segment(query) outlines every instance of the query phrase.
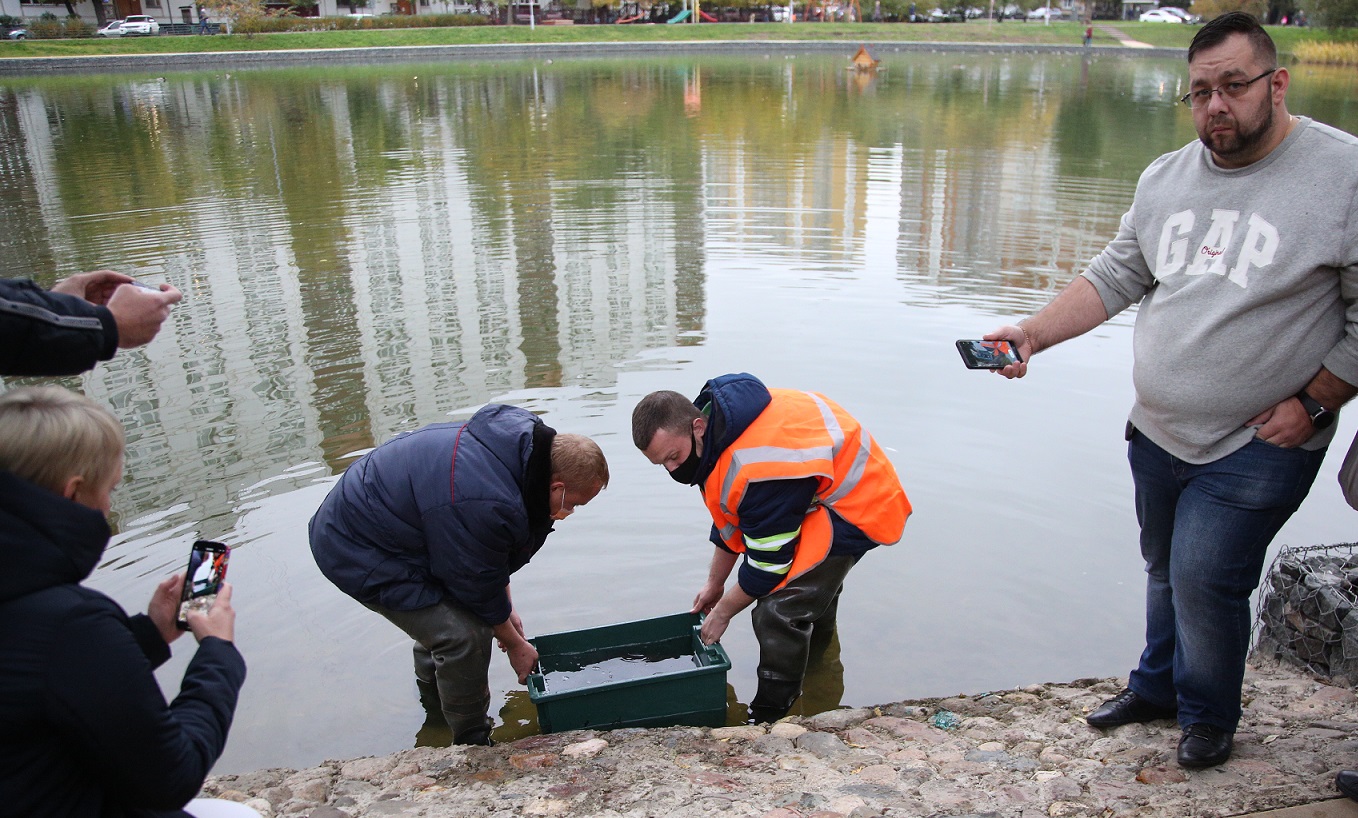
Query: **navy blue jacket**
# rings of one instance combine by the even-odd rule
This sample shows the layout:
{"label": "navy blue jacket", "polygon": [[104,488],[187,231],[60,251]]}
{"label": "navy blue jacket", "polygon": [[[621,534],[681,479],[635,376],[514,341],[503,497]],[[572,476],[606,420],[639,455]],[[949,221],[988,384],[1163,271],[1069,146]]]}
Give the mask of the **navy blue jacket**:
{"label": "navy blue jacket", "polygon": [[429,607],[449,598],[493,626],[506,622],[512,610],[507,590],[510,575],[529,562],[552,529],[548,504],[551,442],[556,432],[527,410],[505,405],[488,405],[464,423],[436,424],[396,436],[349,466],[310,521],[311,550],[322,573],[340,589],[361,602],[397,612]]}
{"label": "navy blue jacket", "polygon": [[117,351],[118,335],[115,319],[107,308],[89,303],[79,297],[46,291],[29,280],[0,280],[0,375],[72,375],[91,369],[100,361],[110,360]]}
{"label": "navy blue jacket", "polygon": [[180,808],[194,797],[223,749],[246,667],[233,644],[211,637],[204,639],[186,670],[179,694],[168,707],[152,671],[170,656],[169,647],[146,615],[129,617],[111,598],[77,584],[90,574],[107,545],[109,529],[103,515],[0,470],[0,816],[74,816],[112,818],[127,816],[186,816]]}

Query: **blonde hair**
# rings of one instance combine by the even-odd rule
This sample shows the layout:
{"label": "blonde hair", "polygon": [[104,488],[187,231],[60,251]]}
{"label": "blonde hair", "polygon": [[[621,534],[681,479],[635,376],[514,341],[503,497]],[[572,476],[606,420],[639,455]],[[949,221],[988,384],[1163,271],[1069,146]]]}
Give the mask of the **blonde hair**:
{"label": "blonde hair", "polygon": [[104,485],[112,481],[115,470],[119,469],[124,446],[124,431],[115,417],[108,411],[82,395],[54,386],[20,388],[0,394],[0,468],[48,490],[61,493],[69,479],[78,475],[94,485]]}
{"label": "blonde hair", "polygon": [[579,490],[587,490],[597,486],[601,489],[607,486],[609,479],[608,466],[602,450],[592,439],[579,434],[559,433],[554,437],[551,448],[551,470],[554,479],[559,479],[569,487]]}

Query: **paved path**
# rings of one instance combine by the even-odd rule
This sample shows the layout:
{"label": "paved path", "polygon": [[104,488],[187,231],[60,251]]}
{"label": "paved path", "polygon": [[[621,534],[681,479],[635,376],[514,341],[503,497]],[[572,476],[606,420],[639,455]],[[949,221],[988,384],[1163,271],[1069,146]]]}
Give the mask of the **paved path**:
{"label": "paved path", "polygon": [[1113,26],[1104,24],[1096,24],[1095,28],[1115,38],[1122,46],[1130,48],[1152,48],[1155,47],[1149,44],[1131,39],[1123,32],[1119,29]]}

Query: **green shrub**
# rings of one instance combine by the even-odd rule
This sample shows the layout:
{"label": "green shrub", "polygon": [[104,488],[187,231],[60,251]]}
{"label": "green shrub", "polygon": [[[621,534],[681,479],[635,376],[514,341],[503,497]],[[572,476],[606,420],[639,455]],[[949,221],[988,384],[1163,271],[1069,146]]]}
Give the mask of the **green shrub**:
{"label": "green shrub", "polygon": [[94,36],[95,28],[93,25],[78,17],[68,17],[63,22],[64,36],[67,38],[75,38],[90,37]]}
{"label": "green shrub", "polygon": [[65,35],[65,27],[60,19],[50,12],[46,12],[27,25],[29,36],[34,39],[62,39]]}

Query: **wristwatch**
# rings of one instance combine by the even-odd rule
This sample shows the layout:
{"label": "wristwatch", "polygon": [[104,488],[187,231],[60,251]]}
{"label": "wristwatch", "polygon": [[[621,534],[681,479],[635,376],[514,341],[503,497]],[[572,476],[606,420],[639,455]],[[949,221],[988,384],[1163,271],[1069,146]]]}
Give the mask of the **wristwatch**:
{"label": "wristwatch", "polygon": [[1313,426],[1317,430],[1322,430],[1330,426],[1335,418],[1335,414],[1311,397],[1303,390],[1295,395],[1308,415]]}

